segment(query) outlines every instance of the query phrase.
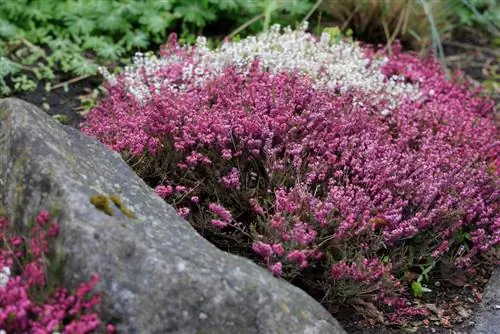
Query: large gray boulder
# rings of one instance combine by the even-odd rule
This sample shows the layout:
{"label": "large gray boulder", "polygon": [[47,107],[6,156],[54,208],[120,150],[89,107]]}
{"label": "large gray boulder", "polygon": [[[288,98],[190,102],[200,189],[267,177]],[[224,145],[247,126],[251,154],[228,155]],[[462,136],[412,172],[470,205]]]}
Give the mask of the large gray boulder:
{"label": "large gray boulder", "polygon": [[[112,152],[96,141],[71,128],[61,126],[36,107],[20,100],[10,98],[0,100],[0,208],[17,226],[24,226],[30,218],[40,210],[57,207],[61,210],[61,234],[56,250],[65,256],[63,284],[73,288],[96,272],[103,278],[98,288],[103,294],[103,303],[100,312],[103,320],[116,322],[120,333],[239,333],[301,333],[345,333],[338,322],[319,304],[301,290],[273,277],[265,270],[246,259],[222,252],[204,239],[185,221],[177,216],[175,210],[158,197],[126,164],[117,153]],[[126,209],[121,210],[113,203],[107,208],[112,215],[105,214],[106,208],[97,209],[89,200],[117,193]],[[136,217],[129,219],[127,209]]]}
{"label": "large gray boulder", "polygon": [[476,325],[472,331],[472,334],[500,334],[500,267],[497,266],[488,282],[484,292],[482,301],[478,308],[475,318]]}

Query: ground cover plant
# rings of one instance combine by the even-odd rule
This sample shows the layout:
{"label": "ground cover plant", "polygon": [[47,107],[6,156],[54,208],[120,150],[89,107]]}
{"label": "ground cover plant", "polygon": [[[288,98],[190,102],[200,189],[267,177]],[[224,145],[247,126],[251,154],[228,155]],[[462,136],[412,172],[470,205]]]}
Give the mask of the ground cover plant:
{"label": "ground cover plant", "polygon": [[444,267],[461,272],[472,280],[478,264],[498,263],[497,255],[500,232],[498,213],[498,135],[492,102],[458,76],[448,81],[437,60],[402,52],[397,43],[392,46],[392,54],[340,38],[331,31],[317,38],[301,29],[294,31],[275,26],[268,32],[210,49],[202,37],[193,48],[179,45],[174,35],[162,48],[160,56],[138,54],[121,75],[112,75],[103,68],[109,93],[87,117],[81,129],[122,154],[134,170],[203,235],[222,249],[248,257],[270,270],[273,274],[301,287],[333,311],[336,305],[351,304],[371,318],[381,322],[400,323],[407,318],[426,314],[428,310],[410,301],[409,292],[416,298],[428,292]]}
{"label": "ground cover plant", "polygon": [[[63,87],[96,74],[98,65],[114,66],[124,64],[133,52],[154,48],[164,42],[169,31],[178,31],[186,42],[194,39],[195,35],[210,30],[219,38],[254,17],[258,18],[246,26],[249,33],[269,24],[271,19],[281,22],[295,23],[299,15],[304,16],[313,6],[313,1],[256,1],[232,0],[228,1],[208,0],[193,1],[189,0],[138,1],[66,0],[62,1],[28,0],[11,1],[1,0],[0,5],[0,95],[9,95],[14,92],[33,91],[40,84],[44,84],[47,91]],[[218,28],[216,23],[222,23],[223,29]],[[219,17],[236,18],[220,20]]]}
{"label": "ground cover plant", "polygon": [[[104,332],[102,323],[95,311],[95,307],[100,303],[100,296],[92,292],[99,280],[96,274],[88,282],[82,283],[76,291],[72,292],[60,287],[59,279],[62,262],[54,253],[54,242],[59,233],[60,228],[57,220],[50,216],[47,211],[42,211],[37,216],[33,223],[26,229],[27,233],[16,233],[14,228],[6,218],[0,217],[0,333],[95,333],[99,331]],[[114,326],[108,325],[105,330],[108,333],[115,333]]]}
{"label": "ground cover plant", "polygon": [[[457,60],[454,53],[477,47],[477,31],[485,31],[492,34],[491,41],[480,44],[491,48],[498,44],[497,5],[495,0],[395,1],[389,6],[383,1],[361,1],[285,0],[260,0],[256,1],[238,0],[176,0],[149,1],[126,0],[99,1],[64,0],[58,1],[32,0],[9,1],[0,0],[0,97],[13,95],[41,107],[61,123],[77,127],[82,118],[95,104],[98,97],[102,95],[101,79],[97,74],[97,66],[106,66],[113,72],[128,64],[133,53],[142,50],[156,50],[170,32],[177,31],[180,43],[193,42],[198,34],[208,36],[209,45],[217,45],[226,37],[243,37],[268,29],[272,23],[296,24],[305,20],[314,22],[310,30],[319,35],[324,27],[339,26],[342,33],[351,34],[362,40],[390,45],[396,39],[402,40],[404,46],[427,52],[432,47],[443,52],[440,42],[444,42],[444,53],[449,59],[440,54],[443,63],[466,69],[467,74],[488,85],[492,96],[498,95],[497,65],[491,55],[483,59],[475,55]],[[465,45],[449,48],[445,43],[463,42],[464,36],[470,36]],[[463,27],[471,27],[472,31],[464,31]],[[478,63],[484,65],[482,69],[477,69]]]}

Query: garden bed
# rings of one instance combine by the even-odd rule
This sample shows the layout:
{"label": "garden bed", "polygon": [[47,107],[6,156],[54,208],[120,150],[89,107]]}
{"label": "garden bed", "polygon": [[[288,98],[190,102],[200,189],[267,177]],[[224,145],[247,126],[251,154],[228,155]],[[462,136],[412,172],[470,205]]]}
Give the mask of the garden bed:
{"label": "garden bed", "polygon": [[[128,68],[116,75],[103,70],[104,90],[99,76],[89,75],[72,78],[66,73],[56,73],[53,81],[65,83],[47,88],[39,84],[33,92],[17,92],[13,95],[38,106],[59,121],[93,136],[120,154],[136,172],[204,236],[222,250],[245,256],[310,294],[336,317],[349,333],[468,333],[474,326],[474,317],[485,286],[498,261],[498,190],[498,106],[500,102],[498,54],[491,34],[467,28],[454,31],[452,39],[444,42],[444,72],[436,61],[402,53],[397,42],[384,50],[371,47],[359,48],[350,35],[329,27],[319,40],[307,34],[272,28],[256,40],[238,38],[213,51],[203,38],[191,49],[172,37],[161,47],[158,59],[151,53],[139,54]],[[464,72],[465,77],[454,77],[457,68]],[[269,25],[269,14],[265,15],[264,26]]]}
{"label": "garden bed", "polygon": [[471,313],[467,304],[459,304],[453,298],[433,303],[453,286],[464,286],[473,279],[471,304],[478,301],[478,292],[495,263],[498,228],[495,224],[495,120],[492,103],[460,78],[447,79],[436,61],[402,53],[393,44],[391,55],[358,46],[325,33],[318,40],[306,33],[273,27],[268,33],[210,50],[201,38],[194,48],[179,47],[174,35],[162,49],[161,57],[137,55],[132,66],[117,77],[104,72],[110,93],[89,115],[81,129],[123,155],[137,173],[202,234],[220,248],[252,259],[312,295],[335,315],[341,317],[346,303],[371,322],[400,327],[432,328],[431,322],[447,327],[463,322]]}

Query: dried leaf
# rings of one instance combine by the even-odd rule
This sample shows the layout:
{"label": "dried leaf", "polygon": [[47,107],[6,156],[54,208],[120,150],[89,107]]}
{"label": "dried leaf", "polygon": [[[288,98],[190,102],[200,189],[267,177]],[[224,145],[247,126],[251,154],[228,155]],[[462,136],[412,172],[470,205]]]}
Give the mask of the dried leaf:
{"label": "dried leaf", "polygon": [[425,304],[425,307],[429,310],[435,314],[438,314],[438,309],[436,305],[437,304]]}
{"label": "dried leaf", "polygon": [[462,287],[466,285],[468,282],[468,280],[466,276],[464,275],[456,275],[445,279],[447,281],[453,285],[458,287]]}
{"label": "dried leaf", "polygon": [[461,306],[457,306],[456,309],[457,313],[464,318],[469,318],[472,313],[472,311]]}
{"label": "dried leaf", "polygon": [[374,320],[379,323],[383,323],[383,316],[382,314],[372,303],[366,302],[360,299],[356,299],[351,302],[351,306],[364,317],[371,322],[372,321]]}

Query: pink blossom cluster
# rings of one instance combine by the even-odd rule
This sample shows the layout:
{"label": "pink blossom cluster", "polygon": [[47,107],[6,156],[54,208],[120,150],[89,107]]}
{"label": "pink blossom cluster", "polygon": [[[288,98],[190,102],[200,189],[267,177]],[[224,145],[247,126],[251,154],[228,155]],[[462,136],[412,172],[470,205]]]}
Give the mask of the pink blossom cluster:
{"label": "pink blossom cluster", "polygon": [[[2,271],[0,282],[0,329],[8,333],[30,333],[47,334],[56,332],[67,333],[92,333],[101,328],[101,322],[97,314],[93,310],[100,302],[100,296],[91,292],[99,281],[98,275],[93,275],[89,282],[82,283],[74,294],[70,293],[65,288],[57,288],[53,293],[48,293],[49,283],[53,286],[54,282],[49,282],[46,275],[48,263],[47,258],[50,254],[50,239],[54,239],[59,233],[59,225],[57,221],[51,220],[47,211],[43,211],[36,217],[34,226],[30,229],[28,238],[12,235],[9,221],[0,217],[0,267]],[[106,329],[108,333],[115,333],[114,326],[108,325]]]}
{"label": "pink blossom cluster", "polygon": [[208,206],[208,210],[213,214],[217,217],[216,218],[211,220],[211,224],[216,227],[221,228],[226,227],[232,221],[232,217],[231,212],[218,203],[210,203]]}
{"label": "pink blossom cluster", "polygon": [[[419,257],[412,259],[413,263],[425,263],[430,258],[453,257],[456,265],[467,266],[477,259],[477,255],[492,251],[500,243],[498,171],[500,167],[498,133],[493,113],[493,103],[457,80],[447,80],[436,61],[401,53],[396,46],[382,69],[388,78],[396,76],[419,87],[419,96],[413,99],[402,98],[390,114],[380,113],[386,106],[382,99],[378,102],[362,90],[316,89],[309,76],[291,72],[270,73],[263,71],[256,59],[249,71],[243,72],[232,66],[226,67],[221,75],[201,85],[190,86],[181,92],[171,87],[149,87],[150,102],[142,105],[127,91],[127,83],[119,76],[115,85],[109,87],[109,94],[88,116],[81,130],[97,138],[132,162],[142,177],[154,181],[153,174],[171,184],[181,184],[193,190],[196,203],[188,199],[174,204],[180,207],[191,207],[190,222],[196,227],[207,226],[207,219],[217,229],[228,229],[231,220],[241,225],[240,232],[252,236],[251,248],[274,274],[288,278],[320,268],[326,268],[322,279],[335,287],[346,280],[364,286],[369,283],[378,299],[388,300],[401,292],[399,278],[408,267],[405,259],[418,250]],[[182,64],[175,63],[158,70],[171,82],[182,81]],[[170,192],[154,182],[150,184],[162,195]],[[145,154],[151,159],[140,159]]]}

